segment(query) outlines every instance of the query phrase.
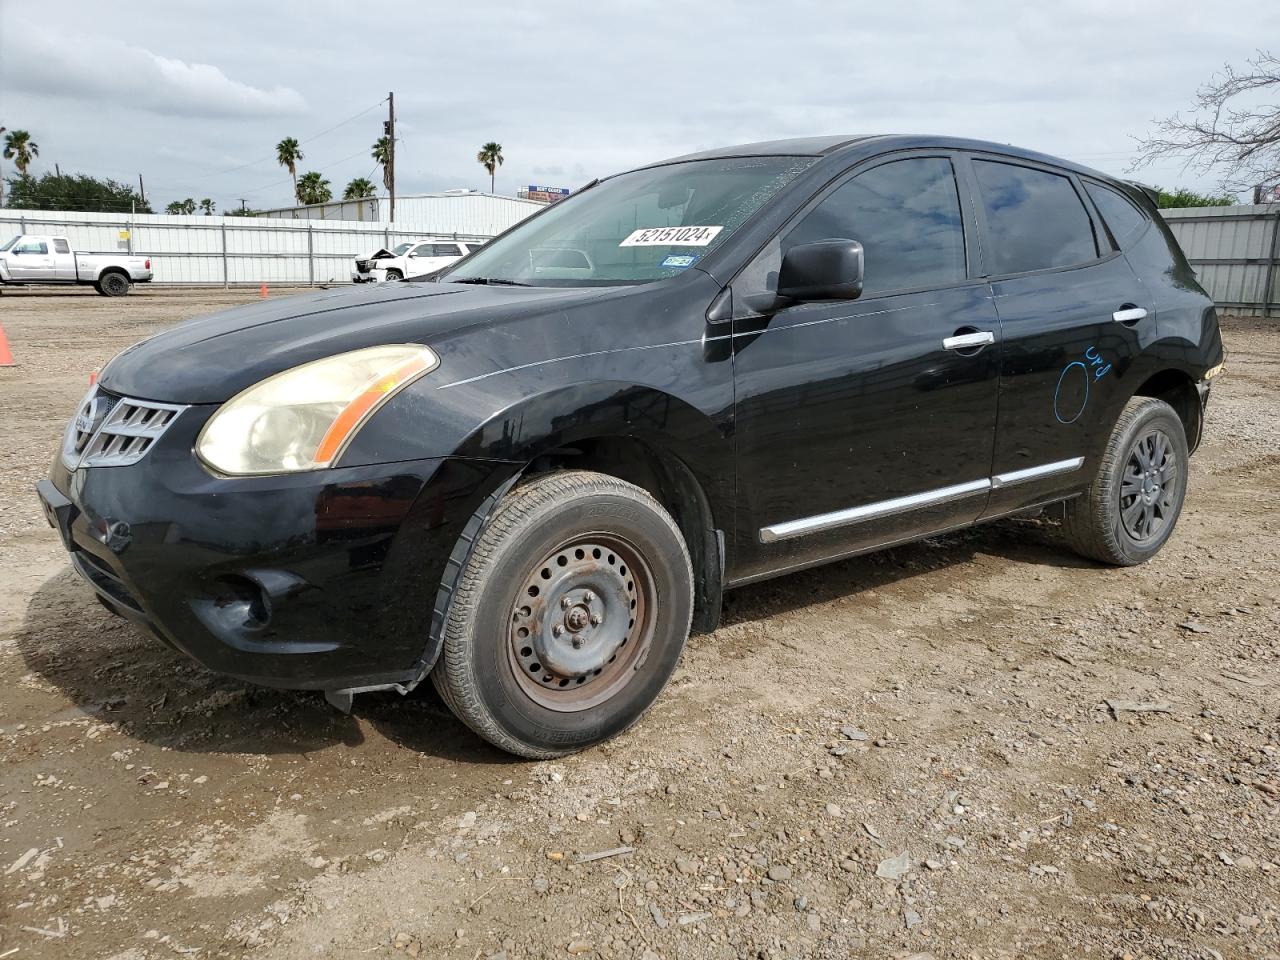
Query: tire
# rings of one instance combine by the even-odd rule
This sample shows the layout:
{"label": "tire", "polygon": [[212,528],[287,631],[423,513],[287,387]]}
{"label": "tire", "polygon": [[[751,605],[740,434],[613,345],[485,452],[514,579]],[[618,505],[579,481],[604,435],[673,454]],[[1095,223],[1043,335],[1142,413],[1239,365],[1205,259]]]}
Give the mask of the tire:
{"label": "tire", "polygon": [[120,273],[112,271],[102,275],[94,286],[101,295],[115,297],[127,295],[130,291],[131,285],[129,278]]}
{"label": "tire", "polygon": [[545,759],[573,753],[616,736],[634,724],[652,704],[677,666],[689,633],[693,604],[693,576],[685,541],[668,513],[645,490],[607,475],[568,470],[540,477],[510,491],[494,508],[459,575],[443,627],[443,649],[430,677],[447,705],[472,730],[497,747],[524,758]]}
{"label": "tire", "polygon": [[403,280],[403,275],[401,271],[396,269],[388,269],[386,272],[385,282],[397,282]]}
{"label": "tire", "polygon": [[1169,404],[1154,398],[1134,397],[1127,403],[1113,429],[1094,478],[1085,494],[1066,503],[1064,527],[1069,544],[1081,555],[1110,565],[1129,566],[1143,563],[1156,554],[1172,534],[1184,502],[1188,475],[1189,455],[1184,425]]}

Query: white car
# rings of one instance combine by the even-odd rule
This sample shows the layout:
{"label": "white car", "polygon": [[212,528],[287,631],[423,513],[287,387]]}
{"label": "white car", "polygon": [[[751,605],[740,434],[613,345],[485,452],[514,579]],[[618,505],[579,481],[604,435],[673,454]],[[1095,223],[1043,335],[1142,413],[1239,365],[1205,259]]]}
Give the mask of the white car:
{"label": "white car", "polygon": [[396,281],[432,273],[462,258],[480,246],[479,242],[469,242],[430,240],[419,240],[400,244],[390,250],[381,249],[365,257],[356,259],[352,279],[355,283]]}

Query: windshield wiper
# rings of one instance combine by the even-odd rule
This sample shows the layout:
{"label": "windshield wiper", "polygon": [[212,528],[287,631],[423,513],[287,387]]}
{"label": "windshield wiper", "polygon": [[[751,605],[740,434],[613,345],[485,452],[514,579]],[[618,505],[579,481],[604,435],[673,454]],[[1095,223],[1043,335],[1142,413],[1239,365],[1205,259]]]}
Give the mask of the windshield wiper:
{"label": "windshield wiper", "polygon": [[[486,277],[470,277],[449,281],[456,283],[482,285],[500,285],[526,287],[532,286],[532,284],[527,283],[504,278]],[[448,280],[448,277],[442,279]]]}

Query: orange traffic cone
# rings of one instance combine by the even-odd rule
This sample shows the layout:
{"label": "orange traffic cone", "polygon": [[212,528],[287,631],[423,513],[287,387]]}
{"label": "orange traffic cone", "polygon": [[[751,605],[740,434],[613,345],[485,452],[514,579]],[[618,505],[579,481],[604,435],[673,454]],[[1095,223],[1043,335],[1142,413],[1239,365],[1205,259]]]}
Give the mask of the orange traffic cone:
{"label": "orange traffic cone", "polygon": [[259,294],[261,299],[265,299],[268,298],[268,287],[265,282],[261,284]]}
{"label": "orange traffic cone", "polygon": [[2,325],[0,325],[0,367],[17,365],[15,361]]}

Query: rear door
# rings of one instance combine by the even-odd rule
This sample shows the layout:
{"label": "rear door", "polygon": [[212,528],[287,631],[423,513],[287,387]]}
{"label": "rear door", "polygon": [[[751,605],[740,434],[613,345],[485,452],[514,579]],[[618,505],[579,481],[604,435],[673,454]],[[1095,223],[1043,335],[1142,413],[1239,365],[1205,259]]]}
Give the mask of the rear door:
{"label": "rear door", "polygon": [[1154,305],[1123,255],[1114,247],[1080,181],[1069,172],[1036,163],[990,155],[973,155],[967,168],[981,225],[983,267],[989,278],[1002,333],[999,409],[991,474],[993,489],[986,516],[994,516],[1051,499],[1087,483],[1120,407],[1136,389],[1129,372],[1145,338],[1155,335]]}
{"label": "rear door", "polygon": [[67,240],[63,238],[52,238],[53,278],[62,281],[73,281],[77,279],[76,259]]}
{"label": "rear door", "polygon": [[[975,520],[986,504],[996,416],[999,328],[986,284],[970,271],[966,254],[973,248],[950,154],[940,152],[887,158],[859,168],[819,196],[765,247],[732,284],[734,364],[739,487],[738,582]],[[790,246],[825,239],[857,239],[865,249],[864,293],[857,300],[794,303],[776,301],[777,270]]]}

